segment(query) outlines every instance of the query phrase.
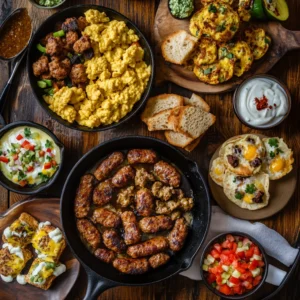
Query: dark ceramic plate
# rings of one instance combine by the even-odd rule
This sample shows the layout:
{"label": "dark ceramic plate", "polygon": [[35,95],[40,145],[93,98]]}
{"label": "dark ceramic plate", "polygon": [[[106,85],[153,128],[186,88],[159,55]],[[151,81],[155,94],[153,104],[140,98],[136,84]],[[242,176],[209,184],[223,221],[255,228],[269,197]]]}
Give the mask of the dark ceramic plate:
{"label": "dark ceramic plate", "polygon": [[[27,61],[27,68],[31,87],[36,98],[39,103],[43,108],[51,117],[67,127],[75,130],[93,132],[102,131],[114,128],[129,120],[133,116],[136,114],[146,101],[149,95],[151,89],[154,76],[154,60],[151,47],[142,33],[136,26],[136,25],[124,16],[116,11],[102,6],[94,5],[79,5],[77,6],[73,6],[58,12],[48,18],[39,28],[34,35],[29,46]],[[139,42],[145,52],[144,57],[144,61],[151,66],[151,75],[147,86],[141,98],[134,106],[131,112],[130,112],[118,122],[110,125],[95,127],[97,128],[89,128],[78,124],[74,122],[72,124],[63,119],[51,110],[43,98],[43,90],[37,86],[38,78],[34,76],[32,69],[32,64],[42,55],[36,48],[36,46],[43,37],[54,30],[55,24],[64,20],[70,17],[81,17],[88,9],[95,9],[106,13],[109,18],[115,20],[124,21],[130,29],[133,29],[140,39]]]}

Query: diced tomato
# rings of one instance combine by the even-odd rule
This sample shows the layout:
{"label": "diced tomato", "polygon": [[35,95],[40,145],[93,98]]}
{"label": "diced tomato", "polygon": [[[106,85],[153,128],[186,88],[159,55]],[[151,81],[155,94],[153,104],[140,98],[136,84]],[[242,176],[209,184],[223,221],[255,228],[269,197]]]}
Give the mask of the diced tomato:
{"label": "diced tomato", "polygon": [[232,287],[232,290],[234,294],[243,294],[243,287],[240,285],[236,285]]}
{"label": "diced tomato", "polygon": [[51,153],[52,150],[49,148],[47,148],[46,152]]}
{"label": "diced tomato", "polygon": [[232,247],[232,245],[233,243],[227,240],[226,240],[222,243],[222,247],[224,248],[231,249]]}
{"label": "diced tomato", "polygon": [[51,162],[48,162],[44,164],[44,169],[50,169],[52,165]]}
{"label": "diced tomato", "polygon": [[242,285],[247,289],[252,289],[253,285],[249,282],[248,281],[244,281],[243,283],[242,281]]}
{"label": "diced tomato", "polygon": [[55,166],[53,167],[57,166],[57,162],[54,160],[51,161],[52,166]]}
{"label": "diced tomato", "polygon": [[23,139],[23,136],[20,134],[18,134],[16,138],[18,141]]}
{"label": "diced tomato", "polygon": [[223,280],[220,274],[217,274],[216,277],[216,282],[218,285],[222,285],[222,280]]}
{"label": "diced tomato", "polygon": [[220,292],[226,295],[231,295],[231,290],[227,284],[223,284],[225,285],[221,285],[219,288],[219,292]]}
{"label": "diced tomato", "polygon": [[237,244],[237,243],[233,242],[232,249],[235,253],[238,245]]}
{"label": "diced tomato", "polygon": [[8,163],[9,161],[9,159],[8,158],[4,156],[0,156],[0,161],[4,163]]}
{"label": "diced tomato", "polygon": [[23,187],[26,186],[28,182],[26,180],[22,180],[18,183]]}
{"label": "diced tomato", "polygon": [[220,258],[220,254],[217,250],[213,249],[210,254],[212,254],[210,255],[216,259]]}
{"label": "diced tomato", "polygon": [[13,157],[14,162],[15,161],[18,160],[18,154],[14,154]]}
{"label": "diced tomato", "polygon": [[263,261],[258,261],[258,267],[262,267],[266,265],[265,264]]}
{"label": "diced tomato", "polygon": [[238,271],[242,274],[244,274],[246,271],[247,270],[241,267],[237,267],[236,270]]}
{"label": "diced tomato", "polygon": [[219,274],[223,273],[224,271],[220,265],[217,266],[213,267],[211,267],[209,268],[209,272],[216,275]]}
{"label": "diced tomato", "polygon": [[228,266],[232,263],[231,262],[228,257],[228,256],[222,253],[220,256],[220,261],[224,264]]}
{"label": "diced tomato", "polygon": [[35,150],[35,146],[30,144],[30,142],[26,140],[21,144],[21,147],[27,150],[35,151],[33,150]]}
{"label": "diced tomato", "polygon": [[220,254],[222,250],[222,249],[221,245],[219,243],[215,243],[217,244],[214,244],[213,248],[216,249]]}
{"label": "diced tomato", "polygon": [[248,282],[252,284],[253,282],[253,277],[250,277],[250,275],[247,279]]}
{"label": "diced tomato", "polygon": [[252,246],[250,249],[245,251],[245,254],[246,258],[251,258],[253,256],[254,252],[254,248]]}
{"label": "diced tomato", "polygon": [[29,166],[27,169],[28,172],[32,172],[34,169],[34,167],[33,166]]}
{"label": "diced tomato", "polygon": [[40,152],[39,150],[39,156],[42,157],[46,154],[45,153],[42,149]]}
{"label": "diced tomato", "polygon": [[210,272],[206,278],[209,284],[211,284],[216,281],[216,275],[211,273]]}
{"label": "diced tomato", "polygon": [[222,253],[223,254],[227,255],[228,257],[229,255],[235,253],[231,250],[227,249],[225,250],[223,250]]}
{"label": "diced tomato", "polygon": [[260,282],[262,278],[262,277],[263,276],[259,275],[255,277],[253,281],[253,286],[257,286]]}
{"label": "diced tomato", "polygon": [[234,260],[232,263],[233,268],[235,268],[239,267],[239,263],[238,260]]}
{"label": "diced tomato", "polygon": [[25,146],[30,144],[30,142],[26,140],[21,144],[21,148],[22,146],[24,149]]}
{"label": "diced tomato", "polygon": [[229,280],[231,283],[235,284],[239,284],[240,282],[239,278],[234,278],[236,277],[231,276]]}
{"label": "diced tomato", "polygon": [[239,251],[241,252],[237,252],[238,257],[241,259],[245,259],[245,252],[243,251]]}
{"label": "diced tomato", "polygon": [[258,261],[257,260],[253,260],[249,265],[249,269],[252,270],[256,269],[258,266]]}
{"label": "diced tomato", "polygon": [[235,241],[233,236],[229,234],[227,235],[226,236],[226,240],[231,241],[229,242],[234,242]]}
{"label": "diced tomato", "polygon": [[250,271],[246,271],[248,272],[244,272],[243,275],[242,273],[239,279],[242,281],[244,281],[248,279],[250,277],[252,277],[252,273]]}
{"label": "diced tomato", "polygon": [[259,255],[261,255],[259,248],[256,246],[253,247],[254,251],[254,254]]}
{"label": "diced tomato", "polygon": [[231,262],[235,260],[236,258],[235,254],[231,254],[233,253],[229,254],[229,256],[228,257]]}
{"label": "diced tomato", "polygon": [[248,269],[248,265],[249,267],[248,263],[242,263],[244,262],[240,263],[239,265],[241,268]]}

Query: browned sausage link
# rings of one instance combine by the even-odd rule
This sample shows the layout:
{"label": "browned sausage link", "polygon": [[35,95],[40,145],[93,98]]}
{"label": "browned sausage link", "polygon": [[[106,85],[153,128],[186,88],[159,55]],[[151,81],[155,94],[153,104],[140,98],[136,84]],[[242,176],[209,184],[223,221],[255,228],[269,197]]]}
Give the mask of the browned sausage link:
{"label": "browned sausage link", "polygon": [[112,263],[112,262],[115,258],[115,253],[112,251],[107,249],[99,248],[94,252],[94,254],[95,256],[102,261],[106,263]]}
{"label": "browned sausage link", "polygon": [[155,233],[159,231],[168,230],[172,228],[173,224],[173,223],[170,217],[162,215],[160,216],[146,217],[142,219],[139,221],[139,225],[141,229],[144,233]]}
{"label": "browned sausage link", "polygon": [[163,253],[159,253],[154,255],[149,258],[149,263],[152,268],[157,268],[165,264],[170,260],[170,256],[167,254]]}
{"label": "browned sausage link", "polygon": [[113,266],[118,270],[123,273],[132,275],[136,275],[146,273],[149,269],[149,264],[147,259],[145,258],[140,259],[126,258],[118,258],[113,261]]}
{"label": "browned sausage link", "polygon": [[129,151],[127,155],[128,163],[131,164],[143,163],[154,164],[157,160],[157,155],[155,151],[147,149],[133,149]]}
{"label": "browned sausage link", "polygon": [[174,187],[180,187],[181,177],[177,170],[172,166],[166,162],[164,161],[160,161],[154,165],[154,171],[155,175],[159,178],[159,180],[166,184],[170,185]]}
{"label": "browned sausage link", "polygon": [[137,220],[133,212],[131,211],[126,211],[121,214],[121,217],[124,229],[124,240],[127,245],[129,245],[134,244],[139,242],[141,238],[141,233],[138,226]]}
{"label": "browned sausage link", "polygon": [[95,209],[91,218],[91,219],[94,223],[98,223],[104,226],[105,227],[116,227],[120,226],[121,222],[121,218],[114,212],[108,209],[102,208],[98,208],[96,209]]}
{"label": "browned sausage link", "polygon": [[83,238],[87,243],[93,250],[93,251],[97,249],[98,248],[101,241],[101,237],[99,232],[95,226],[88,220],[84,219],[81,219],[77,220],[77,227],[79,232]]}
{"label": "browned sausage link", "polygon": [[104,205],[108,203],[112,200],[113,196],[114,187],[112,186],[111,179],[110,179],[108,180],[107,180],[98,184],[94,190],[93,195],[93,201],[95,204],[100,206]]}
{"label": "browned sausage link", "polygon": [[142,216],[146,217],[151,215],[152,214],[153,206],[153,197],[151,193],[148,189],[144,188],[142,189],[140,189],[136,194],[136,200],[135,198],[136,205],[136,209],[139,215]]}
{"label": "browned sausage link", "polygon": [[120,188],[124,187],[134,180],[135,174],[135,169],[134,169],[130,166],[126,166],[122,168],[113,176],[112,180],[112,184],[116,187]]}
{"label": "browned sausage link", "polygon": [[114,169],[120,165],[121,165],[124,160],[124,156],[122,152],[114,152],[106,159],[102,161],[94,173],[95,177],[100,181],[101,181],[108,177],[108,176]]}
{"label": "browned sausage link", "polygon": [[128,247],[127,254],[132,257],[135,258],[146,256],[154,255],[155,254],[165,250],[169,247],[169,244],[167,238],[160,236],[159,236],[148,240],[142,243]]}
{"label": "browned sausage link", "polygon": [[82,176],[80,182],[80,184],[77,190],[76,194],[74,208],[75,210],[75,214],[77,218],[82,218],[86,217],[89,211],[90,207],[90,202],[92,194],[94,184],[95,180],[94,176],[90,174],[85,174],[87,175]]}
{"label": "browned sausage link", "polygon": [[102,237],[103,237],[103,242],[107,248],[108,248],[118,253],[120,253],[125,252],[127,247],[123,240],[117,232],[116,230],[112,229],[108,230],[105,230]]}
{"label": "browned sausage link", "polygon": [[174,251],[180,251],[183,246],[188,233],[188,226],[184,218],[179,218],[181,219],[177,219],[173,228],[169,234],[168,237],[169,242],[170,246],[170,249]]}

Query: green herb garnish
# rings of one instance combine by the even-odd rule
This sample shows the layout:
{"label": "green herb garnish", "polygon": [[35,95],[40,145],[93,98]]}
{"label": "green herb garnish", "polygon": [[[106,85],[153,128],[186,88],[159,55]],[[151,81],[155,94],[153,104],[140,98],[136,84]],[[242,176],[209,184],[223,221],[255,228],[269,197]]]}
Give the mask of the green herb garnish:
{"label": "green herb garnish", "polygon": [[247,184],[245,191],[246,193],[250,194],[254,194],[254,193],[257,189],[254,184]]}
{"label": "green herb garnish", "polygon": [[18,174],[18,181],[21,181],[26,178],[26,174],[22,171],[20,170]]}
{"label": "green herb garnish", "polygon": [[275,153],[272,151],[271,150],[269,154],[271,158],[274,158],[275,157]]}
{"label": "green herb garnish", "polygon": [[223,6],[221,6],[219,10],[222,14],[225,14],[226,12],[226,8]]}
{"label": "green herb garnish", "polygon": [[27,128],[27,126],[24,130],[24,134],[26,138],[30,138],[31,136],[31,132],[30,128]]}
{"label": "green herb garnish", "polygon": [[41,182],[45,182],[49,180],[50,177],[42,173],[38,173],[39,178],[40,176]]}
{"label": "green herb garnish", "polygon": [[236,31],[237,29],[238,28],[234,25],[233,24],[230,28],[231,31]]}
{"label": "green herb garnish", "polygon": [[217,9],[216,6],[215,6],[212,4],[210,4],[208,8],[208,11],[213,13],[217,13]]}
{"label": "green herb garnish", "polygon": [[46,148],[52,148],[52,142],[47,139],[45,145]]}
{"label": "green herb garnish", "polygon": [[212,72],[212,68],[208,68],[203,71],[204,75],[207,75],[211,73]]}
{"label": "green herb garnish", "polygon": [[235,194],[235,198],[239,200],[241,200],[243,198],[243,194],[239,192],[236,192]]}
{"label": "green herb garnish", "polygon": [[47,269],[45,270],[54,269],[56,266],[57,265],[53,262],[46,262],[45,268]]}
{"label": "green herb garnish", "polygon": [[278,140],[275,138],[271,138],[268,140],[268,144],[272,147],[273,147],[277,148],[278,146]]}
{"label": "green herb garnish", "polygon": [[225,26],[226,22],[221,23],[223,24],[217,26],[216,28],[216,32],[222,32],[227,28]]}

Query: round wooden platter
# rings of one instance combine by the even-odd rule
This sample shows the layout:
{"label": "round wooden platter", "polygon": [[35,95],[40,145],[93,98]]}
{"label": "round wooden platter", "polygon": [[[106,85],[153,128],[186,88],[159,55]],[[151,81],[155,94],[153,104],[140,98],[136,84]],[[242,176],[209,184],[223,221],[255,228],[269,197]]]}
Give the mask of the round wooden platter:
{"label": "round wooden platter", "polygon": [[[272,216],[280,211],[287,205],[293,194],[296,188],[297,180],[297,169],[293,168],[291,172],[282,178],[278,180],[270,180],[270,189],[269,187],[270,197],[268,206],[258,210],[253,210],[253,211],[241,208],[229,200],[224,193],[222,187],[215,183],[208,174],[208,180],[211,192],[215,200],[222,209],[226,212],[234,217],[247,220],[259,220],[267,218]],[[210,161],[209,170],[211,169],[212,163],[219,155],[220,146],[215,152]],[[261,138],[265,138],[266,136],[258,134]],[[234,139],[237,137],[233,137],[229,141]]]}
{"label": "round wooden platter", "polygon": [[[55,279],[49,290],[45,291],[29,284],[23,285],[18,284],[15,279],[12,283],[6,283],[0,279],[0,299],[7,300],[20,299],[41,300],[39,299],[55,300],[60,300],[66,298],[66,297],[75,283],[79,274],[80,269],[80,265],[71,252],[68,246],[67,246],[59,260],[66,265],[67,271]],[[32,199],[26,199],[17,203],[6,211],[4,214],[0,215],[0,232],[2,237],[3,230],[13,222],[23,212],[29,213],[39,221],[50,221],[55,226],[61,228],[60,219],[60,200],[55,198],[34,198]],[[30,260],[27,265],[25,270],[28,270],[32,260]]]}
{"label": "round wooden platter", "polygon": [[[168,9],[168,0],[161,0],[156,15],[154,29],[156,64],[157,67],[156,74],[157,85],[166,80],[173,82],[180,86],[196,92],[209,93],[219,93],[229,91],[234,89],[245,79],[253,75],[258,74],[266,73],[284,56],[287,51],[295,49],[300,49],[300,32],[292,31],[285,29],[279,22],[250,22],[264,29],[272,39],[272,43],[266,55],[261,60],[254,62],[251,70],[239,78],[235,77],[226,83],[217,85],[209,85],[198,80],[194,73],[181,66],[165,62],[161,54],[161,44],[169,34],[173,33],[181,29],[189,32],[189,19],[181,20],[173,18]],[[195,0],[195,11],[201,7],[201,0]]]}

